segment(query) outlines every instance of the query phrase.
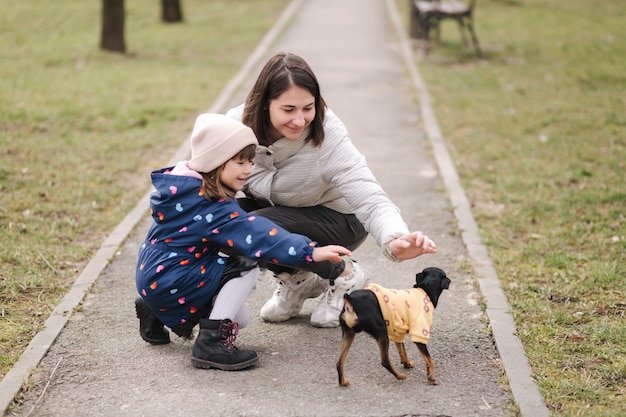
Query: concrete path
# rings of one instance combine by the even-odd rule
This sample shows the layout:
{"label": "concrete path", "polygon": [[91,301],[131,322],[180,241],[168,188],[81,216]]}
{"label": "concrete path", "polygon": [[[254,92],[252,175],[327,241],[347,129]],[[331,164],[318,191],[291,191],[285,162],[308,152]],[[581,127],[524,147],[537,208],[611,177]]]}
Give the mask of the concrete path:
{"label": "concrete path", "polygon": [[[352,385],[348,388],[338,387],[335,365],[339,352],[341,329],[314,329],[307,320],[317,301],[308,300],[300,316],[283,324],[267,324],[257,317],[240,334],[236,345],[257,350],[261,359],[256,367],[239,372],[194,369],[189,361],[192,343],[177,339],[165,346],[150,346],[140,339],[134,311],[134,270],[138,248],[149,226],[146,197],[110,236],[55,315],[0,386],[4,396],[13,396],[16,380],[20,385],[32,368],[36,387],[24,395],[24,401],[15,414],[21,416],[242,416],[512,416],[517,402],[524,416],[548,415],[528,374],[526,360],[507,315],[508,308],[486,257],[480,260],[487,279],[476,284],[469,277],[468,266],[481,252],[469,207],[463,212],[464,193],[455,188],[456,174],[447,162],[435,118],[428,106],[427,94],[414,67],[406,66],[410,56],[393,1],[367,0],[295,0],[210,110],[222,112],[241,102],[263,63],[278,50],[301,54],[311,65],[319,78],[326,102],[344,121],[356,146],[366,155],[369,165],[412,229],[425,231],[437,243],[440,253],[397,264],[387,261],[371,238],[353,255],[372,274],[373,280],[395,288],[413,286],[415,273],[430,265],[445,269],[454,283],[440,298],[429,348],[435,362],[439,386],[427,384],[424,367],[414,346],[407,346],[410,357],[418,364],[405,381],[397,381],[380,366],[375,342],[364,334],[356,338],[345,368]],[[260,280],[248,303],[256,313],[273,292],[267,275]],[[506,346],[515,372],[502,377],[506,367],[496,347]],[[185,159],[189,148],[186,140],[172,160]],[[487,318],[477,303],[482,293],[487,299]],[[495,344],[485,319],[495,320]],[[69,314],[86,293],[81,307]],[[397,354],[392,350],[392,360],[397,363]]]}

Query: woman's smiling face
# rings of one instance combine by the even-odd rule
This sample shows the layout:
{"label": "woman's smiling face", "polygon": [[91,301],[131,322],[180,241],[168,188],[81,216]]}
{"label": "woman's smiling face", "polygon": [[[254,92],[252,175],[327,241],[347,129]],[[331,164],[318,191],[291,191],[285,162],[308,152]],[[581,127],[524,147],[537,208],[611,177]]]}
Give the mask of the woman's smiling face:
{"label": "woman's smiling face", "polygon": [[316,113],[314,96],[307,90],[298,86],[292,85],[279,96],[275,99],[270,101],[269,106],[269,111],[270,121],[275,134],[274,140],[283,137],[289,140],[295,140],[299,138],[315,118]]}

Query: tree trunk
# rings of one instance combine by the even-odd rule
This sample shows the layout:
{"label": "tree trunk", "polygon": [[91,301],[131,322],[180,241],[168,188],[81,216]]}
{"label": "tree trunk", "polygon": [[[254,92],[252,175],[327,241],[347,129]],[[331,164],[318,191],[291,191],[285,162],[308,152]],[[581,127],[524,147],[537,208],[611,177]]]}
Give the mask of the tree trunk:
{"label": "tree trunk", "polygon": [[102,22],[101,41],[100,45],[101,49],[116,52],[125,53],[126,49],[124,37],[125,11],[124,4],[124,0],[102,0]]}
{"label": "tree trunk", "polygon": [[162,21],[169,23],[178,22],[182,22],[183,20],[182,12],[181,7],[180,0],[162,0]]}

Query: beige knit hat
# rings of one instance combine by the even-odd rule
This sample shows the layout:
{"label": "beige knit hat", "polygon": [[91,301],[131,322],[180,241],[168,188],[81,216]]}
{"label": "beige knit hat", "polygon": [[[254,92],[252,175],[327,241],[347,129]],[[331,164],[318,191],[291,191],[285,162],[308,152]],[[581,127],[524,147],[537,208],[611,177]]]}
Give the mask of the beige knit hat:
{"label": "beige knit hat", "polygon": [[252,130],[243,124],[231,118],[221,114],[204,113],[197,117],[191,136],[191,158],[189,162],[189,167],[194,170],[200,172],[209,172],[217,168],[229,160],[245,147],[251,144],[258,145],[258,141]]}

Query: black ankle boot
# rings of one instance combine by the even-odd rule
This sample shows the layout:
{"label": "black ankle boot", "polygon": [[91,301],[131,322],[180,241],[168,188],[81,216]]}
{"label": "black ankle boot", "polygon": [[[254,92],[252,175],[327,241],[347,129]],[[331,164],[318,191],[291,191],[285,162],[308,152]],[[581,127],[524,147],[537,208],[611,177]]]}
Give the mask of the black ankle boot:
{"label": "black ankle boot", "polygon": [[151,344],[156,345],[166,344],[170,343],[169,331],[164,328],[164,324],[156,318],[148,306],[140,297],[137,297],[135,301],[135,306],[137,318],[140,320],[140,326],[139,331],[143,340]]}
{"label": "black ankle boot", "polygon": [[259,360],[256,352],[252,350],[240,350],[233,345],[238,332],[238,324],[228,319],[220,320],[200,319],[199,325],[200,329],[199,333],[192,350],[192,363],[194,367],[207,369],[214,368],[225,370],[238,370],[246,368],[254,364]]}

